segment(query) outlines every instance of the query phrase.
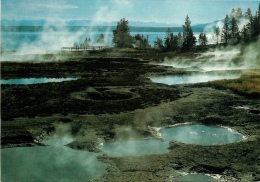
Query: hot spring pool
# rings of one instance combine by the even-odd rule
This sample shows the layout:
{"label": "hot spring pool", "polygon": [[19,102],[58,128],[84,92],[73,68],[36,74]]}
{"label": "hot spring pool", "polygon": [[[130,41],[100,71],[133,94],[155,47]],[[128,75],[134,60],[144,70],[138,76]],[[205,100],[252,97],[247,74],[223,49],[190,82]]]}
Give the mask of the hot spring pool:
{"label": "hot spring pool", "polygon": [[15,148],[1,149],[1,167],[2,171],[1,176],[3,182],[10,182],[14,181],[25,182],[52,181],[59,182],[84,181],[89,181],[90,179],[97,178],[106,172],[106,164],[101,162],[96,159],[99,154],[83,151],[74,150],[68,147],[62,146],[49,146],[47,147],[21,147]]}
{"label": "hot spring pool", "polygon": [[112,156],[138,156],[156,154],[161,154],[169,152],[168,148],[169,146],[169,142],[173,140],[176,141],[189,144],[193,144],[206,146],[211,145],[232,143],[235,142],[240,141],[244,138],[241,134],[235,133],[227,129],[218,127],[211,127],[203,125],[197,124],[192,125],[182,125],[166,129],[160,131],[162,138],[166,141],[156,140],[133,140],[129,141],[117,142],[105,143],[102,148],[103,152]]}
{"label": "hot spring pool", "polygon": [[211,127],[199,124],[196,124],[192,125],[182,125],[166,129],[160,131],[162,135],[162,137],[168,140],[169,141],[173,140],[176,141],[189,144],[193,144],[207,146],[209,145],[224,144],[232,143],[240,141],[244,138],[242,135],[231,131],[227,129],[218,127]]}
{"label": "hot spring pool", "polygon": [[199,73],[198,73],[190,75],[174,75],[160,76],[150,77],[151,80],[156,83],[161,83],[169,85],[182,84],[186,84],[199,83],[211,81],[226,79],[234,79],[239,77],[241,75],[237,73],[215,73],[205,72],[201,72]]}
{"label": "hot spring pool", "polygon": [[77,80],[77,78],[21,78],[17,79],[11,79],[1,80],[1,84],[6,84],[19,85],[23,85],[36,84],[40,83],[57,82],[61,82],[66,81]]}
{"label": "hot spring pool", "polygon": [[[24,147],[1,149],[2,156],[2,161],[1,165],[2,171],[2,180],[5,182],[17,181],[21,182],[34,181],[65,181],[87,181],[91,179],[97,178],[106,172],[106,164],[97,160],[98,155],[102,155],[102,153],[94,153],[72,149],[63,145],[71,142],[75,139],[68,135],[60,137],[55,135],[43,142],[53,146],[39,147]],[[105,143],[102,148],[103,154],[107,154],[111,156],[139,156],[155,154],[161,154],[169,152],[168,147],[171,140],[192,144],[201,145],[208,145],[223,144],[235,142],[242,140],[243,136],[227,129],[216,127],[210,127],[198,124],[192,125],[183,125],[161,130],[160,132],[165,141],[152,139],[148,140],[134,140],[118,142]],[[192,173],[192,176],[189,175],[178,178],[179,181],[188,181],[198,179],[197,181],[209,181],[210,176],[202,176],[197,173],[195,177]]]}
{"label": "hot spring pool", "polygon": [[212,182],[210,181],[214,182],[218,181],[212,177],[206,175],[200,174],[187,174],[189,175],[182,176],[178,178],[172,180],[175,182],[184,182],[182,181],[191,182]]}

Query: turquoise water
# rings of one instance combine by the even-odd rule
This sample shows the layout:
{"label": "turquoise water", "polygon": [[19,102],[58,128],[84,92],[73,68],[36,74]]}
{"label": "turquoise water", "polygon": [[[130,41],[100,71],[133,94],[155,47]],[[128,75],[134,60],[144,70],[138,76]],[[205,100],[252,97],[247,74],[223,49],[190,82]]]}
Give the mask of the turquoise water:
{"label": "turquoise water", "polygon": [[230,74],[220,73],[216,74],[210,73],[204,73],[203,72],[199,73],[190,75],[172,75],[162,76],[150,77],[151,80],[156,83],[161,83],[169,85],[182,84],[186,84],[199,83],[211,81],[226,79],[234,79],[239,77],[241,75],[237,74]]}
{"label": "turquoise water", "polygon": [[162,142],[161,140],[133,140],[129,141],[117,142],[105,143],[102,148],[103,152],[112,156],[138,156],[156,154],[161,154],[169,152],[168,148],[169,144],[172,140],[189,144],[193,144],[206,146],[211,145],[232,143],[243,140],[243,136],[237,133],[232,132],[227,129],[215,127],[210,127],[203,125],[196,124],[198,125],[186,125],[178,126],[162,130],[160,132],[162,136],[161,137],[166,141]]}
{"label": "turquoise water", "polygon": [[162,137],[167,139],[168,140],[172,140],[185,143],[192,144],[208,146],[207,145],[225,144],[240,141],[243,139],[243,136],[237,133],[232,132],[227,129],[223,128],[215,127],[211,127],[203,125],[195,124],[197,125],[188,125],[178,126],[162,130],[161,131]]}
{"label": "turquoise water", "polygon": [[3,182],[44,182],[48,181],[54,182],[58,182],[87,181],[91,179],[96,178],[100,176],[106,172],[105,168],[107,168],[105,164],[97,160],[97,156],[101,154],[99,154],[83,151],[74,150],[70,148],[63,146],[50,146],[46,147],[23,147],[15,148],[1,149],[1,170],[1,177]]}
{"label": "turquoise water", "polygon": [[[2,171],[2,181],[5,182],[17,181],[22,182],[38,182],[53,181],[58,182],[83,181],[87,181],[91,179],[97,178],[106,172],[106,164],[97,160],[97,156],[102,154],[93,153],[85,151],[80,151],[72,149],[63,145],[70,143],[75,139],[69,135],[60,136],[53,135],[43,142],[52,146],[44,147],[25,147],[2,149],[1,152],[2,161],[1,165]],[[157,154],[161,154],[169,152],[168,148],[170,140],[200,145],[209,145],[230,143],[242,140],[243,139],[242,135],[235,133],[223,128],[211,127],[197,124],[195,125],[186,125],[178,126],[166,129],[160,131],[165,141],[152,139],[148,140],[134,140],[118,142],[105,143],[102,148],[103,153],[113,156],[139,156]],[[201,181],[210,177],[197,174],[195,175],[189,175],[178,178],[179,181],[196,181],[194,180]]]}
{"label": "turquoise water", "polygon": [[1,80],[1,84],[10,84],[21,85],[36,84],[41,83],[56,82],[60,82],[74,80],[78,79],[76,78],[20,78],[18,79],[13,79]]}
{"label": "turquoise water", "polygon": [[184,182],[182,181],[191,182],[209,182],[211,181],[216,182],[217,180],[209,176],[201,174],[189,174],[175,179],[173,179],[173,182]]}

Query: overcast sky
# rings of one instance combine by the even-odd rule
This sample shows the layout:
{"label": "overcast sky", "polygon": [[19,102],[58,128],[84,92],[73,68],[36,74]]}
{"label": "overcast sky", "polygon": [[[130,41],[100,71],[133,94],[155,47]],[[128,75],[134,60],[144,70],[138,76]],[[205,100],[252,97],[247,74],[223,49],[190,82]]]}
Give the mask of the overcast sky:
{"label": "overcast sky", "polygon": [[211,22],[217,20],[223,19],[227,13],[228,15],[232,8],[240,7],[244,13],[249,8],[252,10],[253,16],[257,10],[260,0],[1,0],[1,11],[2,19],[10,19],[23,20],[21,19],[34,20],[40,19],[49,20],[85,20],[104,21],[108,22],[113,21],[117,21],[124,17],[130,21],[160,22],[161,23],[183,24],[186,16],[189,15],[193,25],[195,24]]}

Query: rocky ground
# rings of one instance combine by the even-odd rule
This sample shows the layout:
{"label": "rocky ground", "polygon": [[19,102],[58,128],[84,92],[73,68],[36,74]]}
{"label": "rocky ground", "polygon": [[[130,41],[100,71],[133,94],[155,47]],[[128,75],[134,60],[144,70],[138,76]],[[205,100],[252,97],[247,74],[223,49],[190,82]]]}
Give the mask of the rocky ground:
{"label": "rocky ground", "polygon": [[[217,146],[199,146],[173,142],[169,144],[170,152],[166,154],[137,157],[113,157],[105,155],[98,158],[108,164],[107,173],[95,181],[171,181],[183,172],[190,172],[205,173],[213,175],[221,175],[221,180],[236,181],[255,181],[260,180],[260,127],[259,123],[260,99],[258,95],[251,97],[244,95],[239,95],[230,90],[222,89],[217,89],[213,86],[208,84],[191,84],[170,86],[152,83],[148,78],[149,75],[170,73],[177,74],[186,74],[185,70],[151,64],[149,60],[160,61],[166,56],[173,57],[175,53],[147,52],[140,50],[122,50],[116,51],[66,53],[59,55],[45,55],[41,58],[51,62],[45,63],[37,62],[37,57],[29,62],[2,62],[2,79],[29,77],[75,77],[79,80],[57,83],[50,83],[31,85],[1,85],[2,114],[1,133],[1,142],[2,148],[8,147],[42,145],[40,141],[47,135],[55,130],[55,123],[65,123],[71,125],[71,134],[75,136],[77,140],[67,145],[75,149],[100,152],[99,146],[101,142],[107,142],[113,140],[127,140],[131,138],[152,138],[157,137],[152,127],[164,127],[180,123],[190,122],[216,126],[225,126],[241,133],[246,137],[242,142]],[[191,58],[195,54],[178,54],[179,57]]]}

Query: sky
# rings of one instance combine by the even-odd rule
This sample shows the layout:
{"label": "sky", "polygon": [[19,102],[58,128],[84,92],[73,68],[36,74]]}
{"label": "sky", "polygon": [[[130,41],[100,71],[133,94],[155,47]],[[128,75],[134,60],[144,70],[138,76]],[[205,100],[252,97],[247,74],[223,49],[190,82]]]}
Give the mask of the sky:
{"label": "sky", "polygon": [[234,8],[240,7],[244,13],[249,8],[252,10],[253,16],[257,10],[260,0],[1,0],[1,19],[18,20],[38,20],[40,19],[49,21],[56,20],[66,21],[71,20],[91,20],[97,22],[105,22],[118,21],[122,18],[126,18],[129,22],[133,21],[156,22],[160,23],[177,24],[182,25],[184,22],[187,15],[190,17],[192,24],[209,23],[218,20],[224,19],[225,15],[230,13],[231,9]]}

